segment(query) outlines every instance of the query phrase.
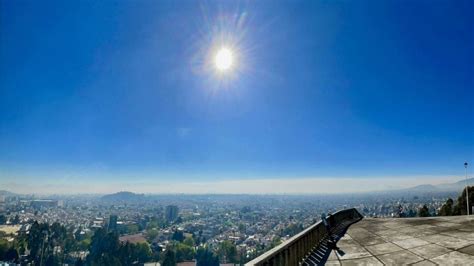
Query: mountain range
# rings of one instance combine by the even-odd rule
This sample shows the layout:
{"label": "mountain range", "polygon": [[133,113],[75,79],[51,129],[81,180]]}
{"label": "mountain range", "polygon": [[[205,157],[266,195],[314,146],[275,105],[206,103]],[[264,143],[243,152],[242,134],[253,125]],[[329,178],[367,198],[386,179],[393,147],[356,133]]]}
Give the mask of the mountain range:
{"label": "mountain range", "polygon": [[443,191],[448,192],[452,191],[461,192],[466,187],[466,183],[470,185],[470,186],[474,186],[474,178],[470,178],[451,183],[446,183],[437,185],[425,184],[420,185],[406,189],[402,189],[404,190],[417,191],[428,191],[445,192]]}
{"label": "mountain range", "polygon": [[18,195],[9,191],[4,190],[0,190],[0,196],[12,197],[13,196]]}
{"label": "mountain range", "polygon": [[[456,192],[461,192],[465,187],[467,182],[470,186],[474,186],[474,178],[470,178],[466,180],[461,180],[456,182],[439,184],[438,185],[426,184],[418,185],[413,187],[402,189],[390,190],[386,190],[387,193],[388,191],[395,192]],[[101,197],[101,200],[106,201],[136,201],[143,200],[146,196],[143,194],[137,194],[132,192],[124,191],[105,195]],[[4,190],[0,190],[0,196],[5,196],[9,197],[14,196],[20,195],[9,191]]]}

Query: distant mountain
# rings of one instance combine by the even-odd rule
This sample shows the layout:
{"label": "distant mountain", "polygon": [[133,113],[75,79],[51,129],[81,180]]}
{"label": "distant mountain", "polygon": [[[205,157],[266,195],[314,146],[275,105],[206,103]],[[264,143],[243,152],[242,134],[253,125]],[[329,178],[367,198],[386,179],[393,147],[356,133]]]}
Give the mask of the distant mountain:
{"label": "distant mountain", "polygon": [[18,195],[9,191],[4,190],[0,190],[0,196],[6,196],[8,197],[15,196]]}
{"label": "distant mountain", "polygon": [[456,184],[464,184],[465,186],[466,182],[467,181],[467,183],[470,185],[474,185],[474,177],[472,178],[468,178],[467,180],[466,179],[458,181],[459,182],[453,183]]}
{"label": "distant mountain", "polygon": [[133,202],[138,201],[144,199],[145,196],[142,194],[137,194],[132,192],[122,191],[123,192],[119,192],[112,194],[105,195],[101,197],[101,200],[111,202],[118,202],[116,201],[123,202]]}
{"label": "distant mountain", "polygon": [[437,187],[433,185],[429,184],[422,184],[424,185],[419,185],[411,188],[409,189],[416,190],[432,190],[437,189]]}
{"label": "distant mountain", "polygon": [[466,180],[465,179],[454,183],[448,183],[436,185],[426,184],[416,186],[408,189],[408,190],[415,191],[454,191],[459,192],[466,187],[466,182],[471,186],[474,186],[474,178],[470,178]]}

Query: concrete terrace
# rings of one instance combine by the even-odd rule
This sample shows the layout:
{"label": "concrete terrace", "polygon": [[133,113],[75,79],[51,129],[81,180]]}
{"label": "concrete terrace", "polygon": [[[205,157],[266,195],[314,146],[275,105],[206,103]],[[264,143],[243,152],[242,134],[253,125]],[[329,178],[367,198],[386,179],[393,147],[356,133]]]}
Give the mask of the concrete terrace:
{"label": "concrete terrace", "polygon": [[350,227],[345,235],[338,242],[339,252],[332,251],[325,265],[474,265],[474,216],[453,216],[451,217],[405,218],[386,219],[382,218],[366,218]]}

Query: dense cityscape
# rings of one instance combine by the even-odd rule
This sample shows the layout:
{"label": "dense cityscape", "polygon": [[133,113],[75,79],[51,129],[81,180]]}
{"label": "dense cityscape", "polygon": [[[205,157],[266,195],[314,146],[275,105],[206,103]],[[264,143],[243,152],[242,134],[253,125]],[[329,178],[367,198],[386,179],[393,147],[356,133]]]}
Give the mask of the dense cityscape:
{"label": "dense cityscape", "polygon": [[[99,265],[103,264],[170,265],[192,263],[199,265],[241,265],[266,251],[318,221],[320,215],[355,206],[365,217],[408,217],[440,215],[449,198],[457,200],[457,192],[412,190],[404,192],[398,191],[344,195],[147,195],[124,192],[107,195],[84,195],[39,197],[31,195],[20,195],[4,192],[0,199],[0,260],[24,264],[32,263],[36,265]],[[100,246],[109,242],[117,248],[117,259],[111,253],[109,258],[104,258],[110,247]],[[97,252],[100,256],[94,257]]]}

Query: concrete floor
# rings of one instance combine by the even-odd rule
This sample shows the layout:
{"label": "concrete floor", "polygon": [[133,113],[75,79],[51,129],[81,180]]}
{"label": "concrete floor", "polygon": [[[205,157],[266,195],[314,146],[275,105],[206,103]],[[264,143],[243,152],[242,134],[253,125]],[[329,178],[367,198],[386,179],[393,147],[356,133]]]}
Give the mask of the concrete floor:
{"label": "concrete floor", "polygon": [[450,217],[408,218],[387,219],[383,218],[366,218],[350,227],[346,234],[338,241],[337,245],[340,249],[339,253],[333,250],[325,265],[474,265],[474,216],[452,216]]}

